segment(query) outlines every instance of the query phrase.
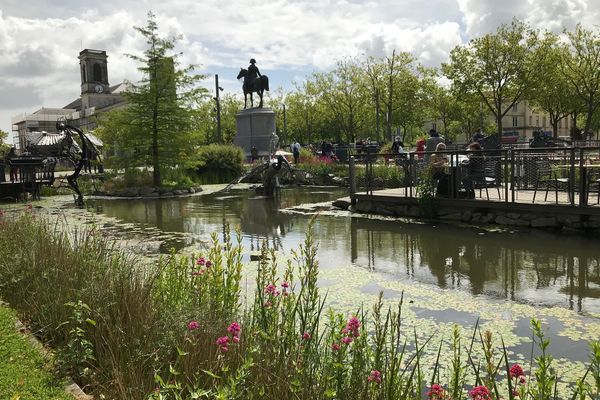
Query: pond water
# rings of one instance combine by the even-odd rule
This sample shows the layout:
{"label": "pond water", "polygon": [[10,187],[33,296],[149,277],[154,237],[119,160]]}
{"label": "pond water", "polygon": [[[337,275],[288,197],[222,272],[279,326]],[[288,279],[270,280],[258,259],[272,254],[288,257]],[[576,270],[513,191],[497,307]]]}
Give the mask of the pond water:
{"label": "pond water", "polygon": [[267,240],[271,246],[288,253],[302,243],[310,220],[315,217],[314,234],[319,245],[320,283],[329,292],[330,304],[349,312],[364,304],[372,304],[380,290],[389,304],[397,302],[403,292],[409,302],[407,316],[426,329],[442,330],[453,323],[472,328],[478,319],[483,326],[489,326],[503,335],[517,355],[525,360],[530,357],[525,350],[530,342],[529,319],[535,317],[548,324],[550,337],[556,342],[553,354],[567,363],[587,360],[586,340],[600,338],[600,252],[597,238],[526,230],[491,229],[443,224],[428,224],[411,221],[378,217],[352,216],[347,212],[330,210],[329,202],[346,194],[339,188],[296,188],[282,190],[279,198],[267,199],[247,189],[182,198],[155,200],[90,200],[89,205],[100,213],[126,222],[155,227],[162,231],[187,233],[187,239],[166,242],[164,248],[185,246],[207,239],[212,232],[222,233],[226,223],[240,226],[247,259],[250,253],[258,250],[262,241]]}
{"label": "pond water", "polygon": [[[345,212],[322,212],[317,214],[314,227],[315,238],[319,244],[319,262],[323,269],[351,265],[365,270],[381,272],[393,279],[414,281],[447,289],[463,290],[474,295],[549,306],[559,306],[578,311],[600,313],[600,250],[597,237],[571,236],[540,231],[488,230],[481,228],[441,224],[436,225],[381,218],[351,217]],[[335,188],[300,188],[283,190],[279,198],[267,199],[248,190],[236,190],[186,198],[141,200],[91,200],[90,205],[100,212],[124,221],[155,226],[164,232],[184,232],[190,234],[191,240],[205,240],[213,232],[222,233],[225,223],[242,228],[244,248],[250,251],[257,250],[263,240],[268,240],[271,246],[286,251],[297,248],[304,238],[308,224],[314,214],[314,208],[297,207],[308,203],[324,203],[343,196],[345,191]],[[189,244],[181,241],[167,241],[164,250]],[[325,203],[322,211],[330,209]]]}

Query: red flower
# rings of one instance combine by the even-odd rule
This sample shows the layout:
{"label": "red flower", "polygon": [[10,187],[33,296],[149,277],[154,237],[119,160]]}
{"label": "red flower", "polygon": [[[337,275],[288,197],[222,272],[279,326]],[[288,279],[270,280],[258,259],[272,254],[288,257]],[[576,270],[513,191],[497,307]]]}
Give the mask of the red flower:
{"label": "red flower", "polygon": [[200,325],[197,321],[190,321],[187,326],[190,331],[197,329],[201,326]]}
{"label": "red flower", "polygon": [[445,392],[442,386],[438,384],[433,384],[430,388],[429,392],[427,394],[428,398],[433,399],[444,399],[445,393]]}
{"label": "red flower", "polygon": [[307,331],[303,333],[302,338],[303,340],[307,341],[311,339],[311,334]]}
{"label": "red flower", "polygon": [[517,378],[524,375],[524,372],[522,368],[519,364],[515,364],[510,367],[509,372],[511,378]]}
{"label": "red flower", "polygon": [[341,346],[337,343],[333,343],[331,347],[333,351],[337,351],[340,350]]}
{"label": "red flower", "polygon": [[484,386],[478,386],[469,391],[469,396],[474,400],[492,400],[491,394],[488,388]]}

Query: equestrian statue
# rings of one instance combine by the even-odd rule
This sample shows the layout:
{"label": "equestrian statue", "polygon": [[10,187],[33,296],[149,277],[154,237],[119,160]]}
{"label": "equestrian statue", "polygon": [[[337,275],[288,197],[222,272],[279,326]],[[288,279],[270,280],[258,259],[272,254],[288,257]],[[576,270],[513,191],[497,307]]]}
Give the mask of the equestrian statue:
{"label": "equestrian statue", "polygon": [[75,193],[77,197],[75,201],[78,206],[83,206],[83,195],[80,190],[77,181],[82,169],[85,169],[89,164],[90,160],[100,160],[100,151],[88,136],[88,135],[76,127],[70,125],[63,121],[58,121],[56,125],[57,133],[52,135],[52,140],[44,141],[42,138],[35,143],[30,143],[26,150],[32,156],[42,157],[46,160],[53,160],[55,164],[57,160],[65,160],[73,164],[75,170],[65,177],[69,186]]}
{"label": "equestrian statue", "polygon": [[258,108],[263,108],[263,94],[265,90],[269,92],[269,83],[267,75],[261,75],[254,59],[252,57],[248,69],[241,68],[237,78],[238,80],[244,78],[242,87],[244,95],[244,109],[247,109],[247,95],[250,94],[251,107],[253,107],[253,92],[256,92],[260,98],[260,102]]}

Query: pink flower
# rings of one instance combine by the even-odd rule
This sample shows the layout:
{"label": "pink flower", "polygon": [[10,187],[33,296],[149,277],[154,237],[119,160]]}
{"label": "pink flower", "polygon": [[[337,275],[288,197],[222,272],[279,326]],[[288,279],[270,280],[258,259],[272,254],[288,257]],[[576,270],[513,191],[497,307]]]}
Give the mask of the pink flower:
{"label": "pink flower", "polygon": [[227,331],[233,335],[233,337],[239,337],[241,332],[241,326],[236,322],[232,322],[228,328],[227,327]]}
{"label": "pink flower", "polygon": [[341,346],[337,343],[333,343],[331,346],[331,347],[333,351],[337,351],[341,349]]}
{"label": "pink flower", "polygon": [[520,384],[524,384],[526,383],[526,379],[525,376],[520,376],[519,378],[519,382]]}
{"label": "pink flower", "polygon": [[382,382],[381,372],[377,370],[372,370],[368,378],[368,379],[369,382],[373,382],[379,384]]}
{"label": "pink flower", "polygon": [[205,265],[205,261],[206,262],[204,257],[201,257],[197,259],[196,263],[197,265],[201,265],[201,266]]}
{"label": "pink flower", "polygon": [[492,400],[491,395],[489,389],[485,386],[478,386],[469,391],[469,396],[474,400]]}
{"label": "pink flower", "polygon": [[200,325],[197,321],[193,321],[193,320],[189,322],[187,326],[190,331],[197,329],[201,326]]}
{"label": "pink flower", "polygon": [[266,300],[268,301],[265,301],[264,306],[266,308],[270,308],[273,304],[270,300]]}
{"label": "pink flower", "polygon": [[220,347],[220,351],[225,352],[229,349],[228,348],[227,346],[229,342],[229,338],[228,336],[224,336],[222,337],[221,337],[216,340],[216,344]]}
{"label": "pink flower", "polygon": [[283,283],[282,281],[281,287],[285,289],[289,288],[290,285],[289,282],[285,281]]}
{"label": "pink flower", "polygon": [[341,339],[342,343],[346,344],[347,345],[348,345],[353,342],[354,339],[352,337],[346,336]]}
{"label": "pink flower", "polygon": [[522,368],[519,364],[515,364],[510,367],[509,372],[511,378],[517,378],[524,375],[524,372]]}
{"label": "pink flower", "polygon": [[302,335],[302,339],[306,341],[310,340],[311,338],[311,334],[307,331],[305,331]]}
{"label": "pink flower", "polygon": [[433,400],[440,400],[444,399],[445,395],[445,392],[442,386],[438,384],[433,384],[430,388],[429,392],[427,392],[427,397]]}
{"label": "pink flower", "polygon": [[355,337],[357,337],[360,335],[359,331],[361,324],[359,320],[354,316],[348,320],[345,330],[347,332],[341,331],[345,334],[351,334]]}
{"label": "pink flower", "polygon": [[212,266],[212,262],[209,260],[208,259],[205,263],[206,268],[210,268]]}
{"label": "pink flower", "polygon": [[274,284],[269,284],[265,286],[264,291],[267,294],[275,296],[279,295],[279,292]]}
{"label": "pink flower", "polygon": [[204,274],[204,270],[200,269],[202,270],[194,271],[192,272],[192,276],[199,276]]}
{"label": "pink flower", "polygon": [[232,340],[234,343],[238,343],[240,340],[238,336],[234,336],[232,339]]}

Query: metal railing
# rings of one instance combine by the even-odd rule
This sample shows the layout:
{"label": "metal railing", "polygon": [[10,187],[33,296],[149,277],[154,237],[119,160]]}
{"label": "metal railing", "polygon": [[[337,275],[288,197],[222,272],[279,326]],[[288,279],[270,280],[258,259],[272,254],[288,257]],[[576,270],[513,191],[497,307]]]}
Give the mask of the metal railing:
{"label": "metal railing", "polygon": [[414,198],[420,197],[416,187],[426,179],[433,180],[436,196],[453,199],[473,199],[473,191],[477,200],[492,201],[510,203],[557,204],[578,207],[600,204],[600,147],[570,147],[566,148],[512,148],[497,150],[480,150],[476,151],[458,150],[438,152],[448,162],[432,176],[429,160],[435,152],[392,154],[378,154],[366,153],[349,157],[350,194],[393,195]]}

